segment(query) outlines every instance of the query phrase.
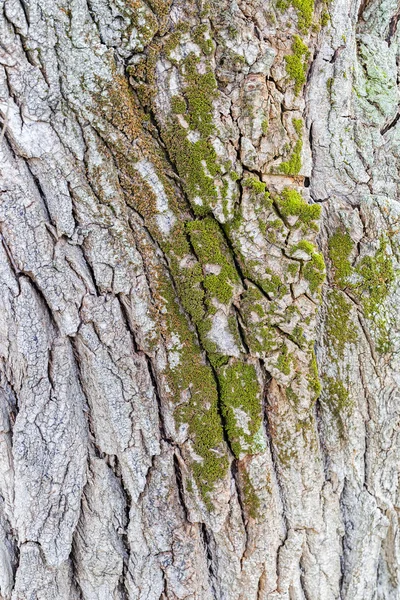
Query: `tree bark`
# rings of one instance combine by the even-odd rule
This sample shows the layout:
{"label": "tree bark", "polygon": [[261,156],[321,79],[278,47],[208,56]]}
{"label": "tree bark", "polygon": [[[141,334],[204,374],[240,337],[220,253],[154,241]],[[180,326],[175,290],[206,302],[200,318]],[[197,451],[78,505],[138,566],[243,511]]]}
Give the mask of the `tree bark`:
{"label": "tree bark", "polygon": [[399,476],[399,417],[400,332],[398,269],[400,245],[399,172],[400,168],[398,0],[278,0],[2,0],[0,15],[0,295],[0,600],[395,600],[400,597]]}

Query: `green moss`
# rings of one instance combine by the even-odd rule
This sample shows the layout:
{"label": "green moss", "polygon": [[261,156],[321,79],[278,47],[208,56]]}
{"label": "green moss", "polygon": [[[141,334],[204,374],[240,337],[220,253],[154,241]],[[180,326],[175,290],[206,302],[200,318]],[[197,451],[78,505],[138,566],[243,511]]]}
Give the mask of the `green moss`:
{"label": "green moss", "polygon": [[296,10],[298,14],[299,24],[300,29],[305,31],[311,26],[314,9],[314,0],[291,0],[293,6]]}
{"label": "green moss", "polygon": [[290,4],[296,10],[298,17],[298,23],[299,29],[305,33],[311,27],[314,10],[314,0],[278,0],[277,5],[278,9],[282,11],[287,10]]}
{"label": "green moss", "polygon": [[346,344],[355,344],[358,340],[358,336],[356,327],[350,317],[351,311],[351,307],[350,302],[346,300],[345,295],[339,290],[333,289],[328,291],[327,300],[327,312],[325,324],[327,338],[326,345],[331,359],[339,359],[343,360],[344,356],[344,351]]}
{"label": "green moss", "polygon": [[175,226],[168,241],[162,243],[162,249],[169,258],[170,267],[180,299],[185,310],[190,316],[195,324],[201,322],[205,315],[205,307],[204,302],[205,294],[203,285],[204,277],[201,264],[193,260],[187,262],[182,260],[186,257],[191,255],[191,249],[187,237],[185,223],[179,221]]}
{"label": "green moss", "polygon": [[171,2],[170,0],[149,0],[149,4],[155,14],[160,17],[166,17],[168,14],[170,8]]}
{"label": "green moss", "polygon": [[306,342],[304,335],[304,330],[300,325],[296,325],[291,334],[289,334],[289,338],[301,348],[305,346]]}
{"label": "green moss", "polygon": [[165,321],[165,336],[172,332],[174,336],[178,336],[180,343],[175,350],[180,357],[176,365],[166,370],[172,401],[178,404],[175,413],[177,425],[187,423],[189,427],[189,436],[192,442],[194,453],[200,457],[199,462],[193,461],[192,466],[194,478],[206,504],[211,508],[209,495],[214,488],[216,482],[225,476],[228,466],[227,456],[224,447],[223,429],[218,410],[218,393],[216,384],[211,368],[204,363],[201,350],[197,344],[196,339],[178,305],[174,291],[168,278],[160,271],[154,279],[158,289],[159,298],[158,304],[166,307],[162,314]]}
{"label": "green moss", "polygon": [[188,269],[179,271],[179,274],[176,279],[178,289],[181,300],[182,298],[183,307],[192,318],[195,323],[199,323],[204,316],[204,290],[202,289],[203,277],[201,266],[197,263]]}
{"label": "green moss", "polygon": [[170,58],[170,55],[177,47],[179,45],[182,38],[182,34],[184,33],[180,28],[176,28],[176,30],[171,33],[167,38],[164,43],[163,50],[167,57]]}
{"label": "green moss", "polygon": [[301,38],[296,34],[293,39],[292,50],[293,54],[284,56],[286,64],[286,71],[289,77],[294,81],[295,89],[295,94],[298,95],[306,81],[306,73],[307,63],[309,56],[309,52],[308,48]]}
{"label": "green moss", "polygon": [[308,376],[307,376],[309,388],[313,395],[316,401],[320,395],[321,391],[321,384],[318,372],[318,368],[315,353],[312,349]]}
{"label": "green moss", "polygon": [[167,129],[166,138],[170,155],[176,164],[178,172],[183,181],[186,192],[196,215],[206,215],[210,210],[210,206],[218,199],[218,195],[214,182],[214,177],[221,171],[216,163],[217,157],[214,149],[208,141],[201,139],[193,143],[188,140],[186,130],[178,126]]}
{"label": "green moss", "polygon": [[294,246],[290,248],[290,254],[293,255],[297,250],[301,250],[305,252],[311,256],[314,254],[316,249],[314,244],[310,242],[307,240],[302,240],[299,242]]}
{"label": "green moss", "polygon": [[293,262],[289,264],[287,268],[288,273],[293,277],[294,277],[298,274],[299,270],[299,263],[295,262]]}
{"label": "green moss", "polygon": [[290,375],[291,370],[291,366],[293,359],[289,353],[287,345],[283,344],[278,358],[276,366],[282,373],[286,375]]}
{"label": "green moss", "polygon": [[367,318],[374,318],[379,312],[379,310],[389,293],[391,287],[395,280],[395,274],[391,257],[387,254],[387,248],[388,242],[382,237],[380,240],[380,246],[374,256],[367,256],[362,259],[356,269],[356,271],[360,279],[359,283],[354,284],[354,289],[358,295],[363,306],[365,314]]}
{"label": "green moss", "polygon": [[[259,452],[265,449],[260,432],[262,424],[262,410],[261,391],[254,366],[235,360],[232,364],[221,369],[219,373],[219,378],[222,414],[224,419],[224,426],[233,452],[238,459],[242,453],[250,454]],[[247,419],[235,414],[235,408],[246,413]]]}
{"label": "green moss", "polygon": [[370,320],[375,329],[377,348],[379,352],[386,352],[390,350],[388,324],[382,314],[383,305],[395,280],[395,273],[391,256],[387,252],[388,241],[382,236],[379,247],[374,256],[364,256],[355,268],[351,264],[349,258],[354,245],[348,233],[338,229],[331,237],[328,243],[330,257],[334,271],[334,283],[341,289],[347,289],[358,301],[362,307],[366,318]]}
{"label": "green moss", "polygon": [[390,326],[383,313],[383,306],[386,299],[395,280],[395,273],[391,257],[387,253],[387,248],[388,242],[382,236],[379,248],[373,257],[367,256],[363,258],[355,270],[358,276],[358,282],[353,285],[353,290],[363,307],[365,316],[372,322],[376,332],[376,340],[377,350],[382,353],[388,352],[392,350],[389,332]]}
{"label": "green moss", "polygon": [[192,56],[186,59],[185,68],[185,76],[190,84],[184,89],[184,94],[188,102],[188,121],[192,129],[198,131],[202,136],[206,137],[212,134],[216,130],[212,120],[213,102],[217,94],[217,87],[215,77],[212,71],[204,73],[199,73],[197,68],[198,60]]}
{"label": "green moss", "polygon": [[300,136],[302,135],[303,125],[303,120],[301,119],[294,118],[292,121],[293,125],[298,136]]}
{"label": "green moss", "polygon": [[263,135],[266,135],[267,131],[268,131],[269,125],[268,119],[264,119],[261,124],[261,128]]}
{"label": "green moss", "polygon": [[299,401],[299,399],[297,395],[294,391],[292,387],[292,386],[289,385],[286,389],[285,391],[287,399],[289,400],[292,405],[296,407],[298,405]]}
{"label": "green moss", "polygon": [[281,277],[275,274],[269,269],[265,269],[266,277],[258,279],[257,283],[264,291],[267,295],[271,295],[275,298],[282,298],[288,293],[288,289],[287,285],[283,282]]}
{"label": "green moss", "polygon": [[330,16],[328,12],[326,11],[324,11],[321,16],[321,20],[320,22],[322,27],[325,27],[330,21]]}
{"label": "green moss", "polygon": [[302,140],[297,140],[294,147],[292,155],[288,161],[283,161],[279,166],[279,170],[282,174],[293,176],[299,173],[301,168],[301,164]]}
{"label": "green moss", "polygon": [[352,267],[349,258],[354,245],[352,240],[348,232],[340,229],[339,229],[329,238],[328,245],[328,254],[334,270],[334,283],[341,288],[346,287],[349,278],[352,273]]}
{"label": "green moss", "polygon": [[173,113],[176,114],[183,114],[186,112],[187,106],[185,99],[181,96],[173,96],[171,99],[171,108]]}
{"label": "green moss", "polygon": [[215,298],[220,302],[224,304],[228,304],[232,297],[234,284],[239,283],[240,279],[235,267],[231,256],[217,222],[211,216],[204,219],[188,222],[187,227],[191,243],[200,261],[203,265],[209,264],[219,266],[219,273],[209,273],[204,276],[204,286],[210,298]]}
{"label": "green moss", "polygon": [[248,188],[252,190],[257,194],[263,194],[268,193],[266,189],[266,184],[257,179],[256,177],[251,176],[246,178],[243,181],[243,185]]}
{"label": "green moss", "polygon": [[325,265],[323,257],[321,253],[314,252],[311,257],[311,260],[305,263],[303,270],[303,274],[305,279],[309,282],[309,287],[312,294],[316,293],[320,288],[325,279]]}
{"label": "green moss", "polygon": [[280,343],[279,337],[275,329],[270,323],[270,315],[265,312],[265,298],[258,288],[249,283],[248,289],[243,293],[242,298],[240,311],[245,327],[245,332],[246,342],[251,352],[258,356],[264,356],[277,349]]}
{"label": "green moss", "polygon": [[208,24],[203,23],[194,28],[192,35],[192,38],[196,44],[200,47],[205,55],[213,54],[214,46],[213,42],[208,35],[210,34]]}
{"label": "green moss", "polygon": [[267,232],[267,227],[266,223],[262,219],[258,219],[258,225],[260,230],[265,237]]}
{"label": "green moss", "polygon": [[295,144],[292,154],[289,160],[282,162],[279,166],[279,171],[284,174],[292,176],[296,175],[300,172],[301,166],[301,155],[303,144],[302,139],[303,123],[302,119],[297,119],[295,118],[291,121],[298,136],[298,139]]}
{"label": "green moss", "polygon": [[[163,138],[170,156],[174,163],[183,182],[186,193],[196,215],[204,215],[210,212],[210,208],[218,199],[218,192],[214,179],[221,174],[221,168],[218,164],[216,153],[210,140],[215,128],[213,122],[213,102],[217,95],[217,87],[215,77],[210,67],[205,72],[199,72],[199,65],[200,59],[191,53],[180,67],[186,83],[183,93],[183,97],[173,108],[181,110],[184,101],[186,105],[185,119],[189,125],[189,129],[185,128],[174,118],[164,130]],[[187,137],[190,131],[197,132],[199,139],[193,142]]]}
{"label": "green moss", "polygon": [[276,197],[275,200],[281,215],[286,218],[290,216],[298,216],[301,222],[310,226],[319,219],[321,211],[320,205],[316,204],[308,204],[298,191],[286,188],[282,191],[281,196]]}

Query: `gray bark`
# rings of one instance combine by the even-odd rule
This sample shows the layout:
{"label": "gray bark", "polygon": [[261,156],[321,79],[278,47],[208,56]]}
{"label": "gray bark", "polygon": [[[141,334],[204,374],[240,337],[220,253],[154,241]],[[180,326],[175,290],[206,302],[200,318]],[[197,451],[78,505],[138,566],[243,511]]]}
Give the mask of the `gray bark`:
{"label": "gray bark", "polygon": [[0,600],[397,600],[400,596],[399,478],[400,336],[398,265],[400,249],[399,168],[399,6],[396,0],[273,1],[257,0],[2,0],[0,7],[0,307]]}

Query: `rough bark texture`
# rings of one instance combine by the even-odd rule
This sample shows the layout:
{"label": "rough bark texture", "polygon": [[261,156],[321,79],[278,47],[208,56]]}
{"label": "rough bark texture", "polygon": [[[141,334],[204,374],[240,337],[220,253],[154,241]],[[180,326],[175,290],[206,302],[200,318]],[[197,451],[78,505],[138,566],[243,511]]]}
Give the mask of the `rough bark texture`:
{"label": "rough bark texture", "polygon": [[399,473],[400,363],[398,262],[400,249],[398,68],[398,0],[324,0],[236,0],[2,0],[0,8],[0,114],[3,125],[0,147],[0,600],[394,600],[400,598]]}

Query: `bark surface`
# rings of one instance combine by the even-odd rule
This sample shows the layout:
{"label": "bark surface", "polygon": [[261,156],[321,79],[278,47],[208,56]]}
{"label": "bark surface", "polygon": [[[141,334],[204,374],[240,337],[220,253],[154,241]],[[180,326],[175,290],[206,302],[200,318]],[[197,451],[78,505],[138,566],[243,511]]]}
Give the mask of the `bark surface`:
{"label": "bark surface", "polygon": [[396,600],[400,597],[399,474],[400,365],[399,268],[400,243],[399,164],[400,145],[398,1],[389,0],[269,0],[2,0],[0,6],[0,475],[0,600]]}

